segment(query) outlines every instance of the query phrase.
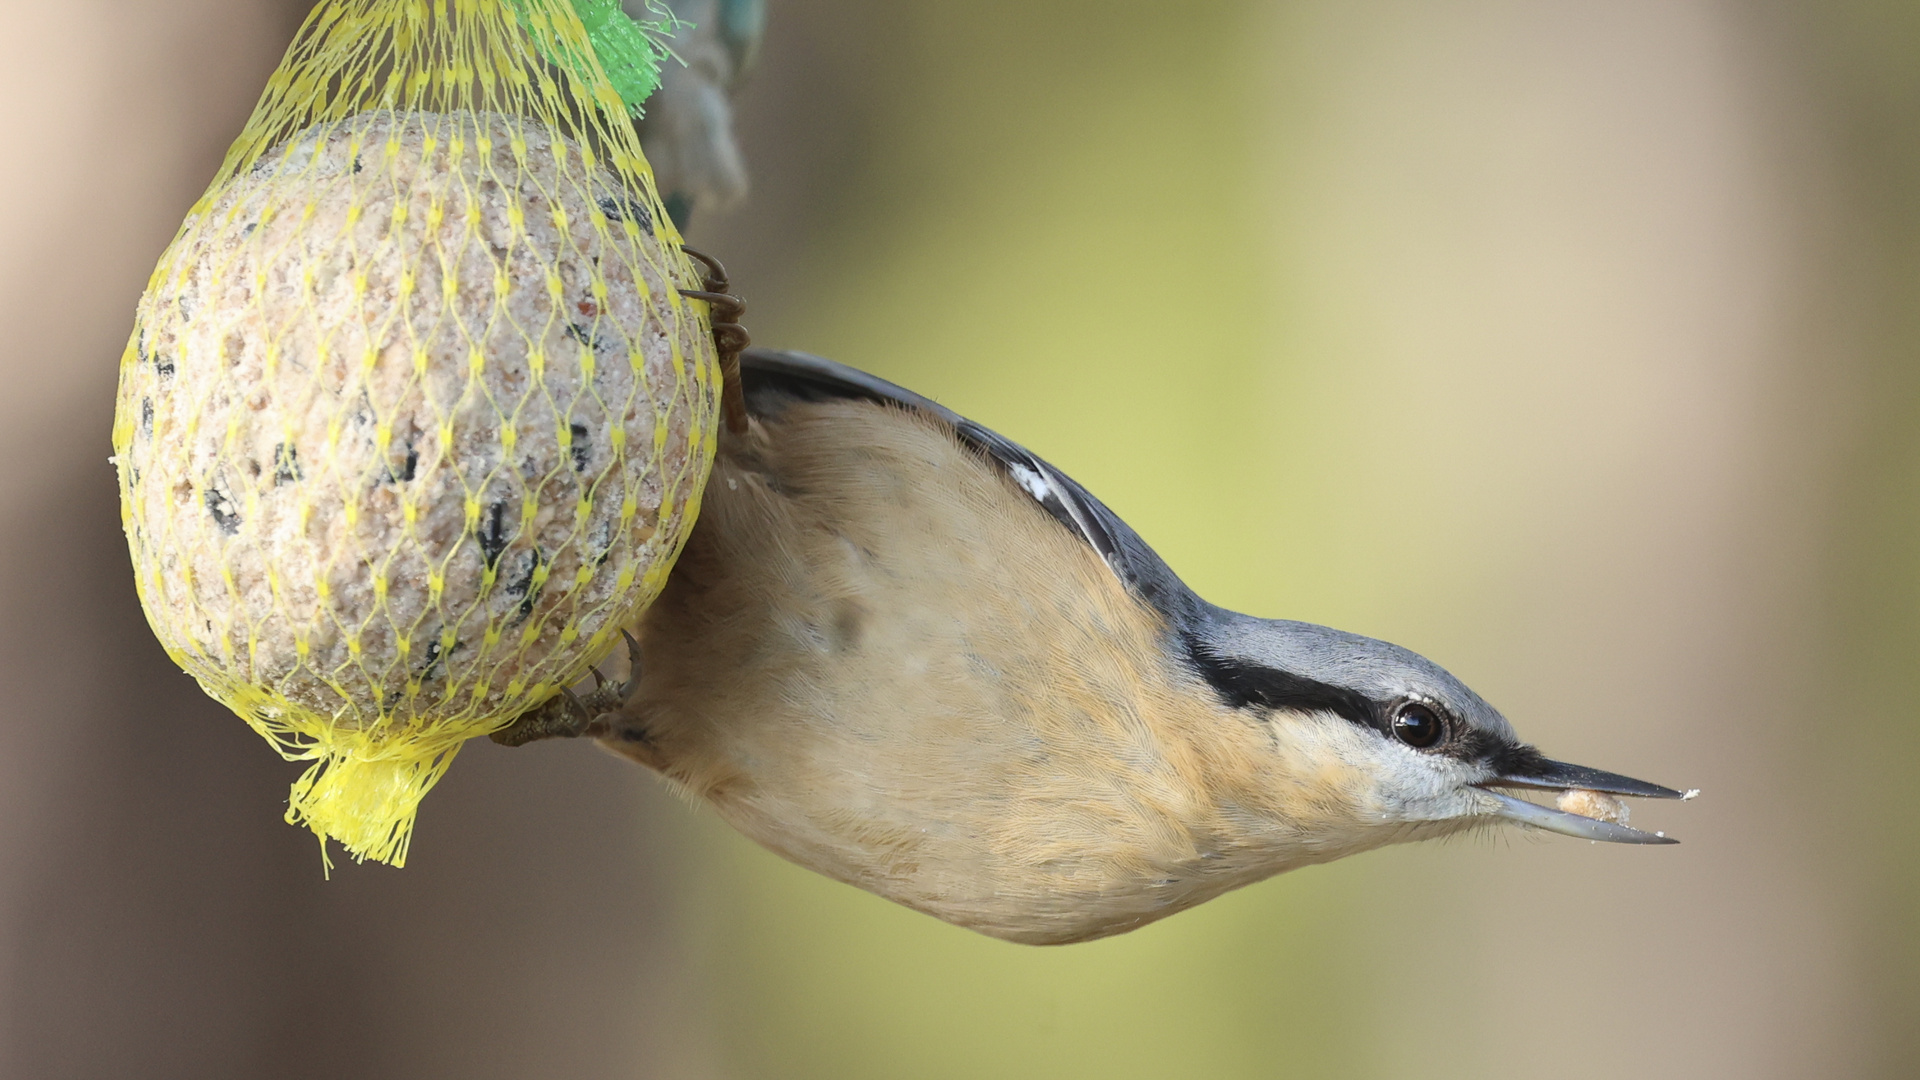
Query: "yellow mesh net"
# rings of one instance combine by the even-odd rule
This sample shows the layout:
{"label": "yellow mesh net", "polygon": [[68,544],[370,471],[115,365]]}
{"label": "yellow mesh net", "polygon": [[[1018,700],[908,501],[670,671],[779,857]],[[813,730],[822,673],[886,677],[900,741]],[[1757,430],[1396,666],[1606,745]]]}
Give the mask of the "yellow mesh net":
{"label": "yellow mesh net", "polygon": [[175,660],[289,758],[315,762],[293,786],[286,818],[340,842],[354,856],[404,864],[417,805],[466,739],[497,729],[583,675],[658,592],[691,525],[713,452],[720,377],[703,308],[676,293],[699,282],[659,201],[622,103],[565,0],[326,0],[309,17],[212,185],[192,209],[149,282],[123,362],[113,439],[137,584],[152,627]]}

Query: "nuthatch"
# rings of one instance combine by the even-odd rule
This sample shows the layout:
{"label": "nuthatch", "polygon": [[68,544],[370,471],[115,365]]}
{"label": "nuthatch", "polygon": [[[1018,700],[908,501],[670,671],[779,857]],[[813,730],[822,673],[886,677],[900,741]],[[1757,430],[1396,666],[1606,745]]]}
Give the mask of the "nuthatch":
{"label": "nuthatch", "polygon": [[1539,788],[1682,799],[1681,791],[1550,759],[1519,741],[1503,716],[1445,670],[1406,649],[1351,633],[1226,611],[1195,596],[1133,530],[1070,478],[1009,440],[894,384],[805,353],[749,349],[742,357],[750,425],[724,434],[696,528],[663,593],[640,624],[630,683],[551,703],[495,737],[505,743],[582,733],[662,774],[677,791],[705,800],[741,832],[796,863],[956,924],[1015,942],[1066,943],[1120,933],[1280,872],[1393,843],[1443,836],[1504,820],[1594,840],[1650,844],[1671,839],[1501,794],[1493,788]]}

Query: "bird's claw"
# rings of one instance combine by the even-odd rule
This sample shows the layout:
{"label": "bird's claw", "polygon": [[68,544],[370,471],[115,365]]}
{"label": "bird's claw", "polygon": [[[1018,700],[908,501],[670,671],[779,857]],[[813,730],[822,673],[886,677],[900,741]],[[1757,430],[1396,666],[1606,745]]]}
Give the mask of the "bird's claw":
{"label": "bird's claw", "polygon": [[718,260],[695,249],[682,246],[683,253],[705,265],[701,289],[679,289],[682,296],[709,303],[710,323],[722,375],[722,409],[727,428],[736,435],[747,431],[748,421],[738,356],[750,343],[750,335],[738,320],[745,312],[745,301],[728,291],[730,284],[725,268]]}
{"label": "bird's claw", "polygon": [[516,747],[531,742],[555,738],[602,737],[612,730],[619,711],[638,685],[641,669],[639,644],[630,632],[624,629],[620,631],[627,644],[630,672],[627,680],[615,685],[597,667],[589,668],[596,687],[583,697],[565,686],[558,694],[520,716],[507,726],[490,734],[492,741],[505,746]]}
{"label": "bird's claw", "polygon": [[621,633],[627,647],[629,663],[629,677],[615,691],[622,703],[638,688],[642,666],[639,642],[629,630],[622,628]]}
{"label": "bird's claw", "polygon": [[562,688],[560,693],[518,717],[508,726],[490,734],[492,741],[505,746],[515,747],[536,741],[555,738],[574,738],[592,734],[599,717],[569,688]]}

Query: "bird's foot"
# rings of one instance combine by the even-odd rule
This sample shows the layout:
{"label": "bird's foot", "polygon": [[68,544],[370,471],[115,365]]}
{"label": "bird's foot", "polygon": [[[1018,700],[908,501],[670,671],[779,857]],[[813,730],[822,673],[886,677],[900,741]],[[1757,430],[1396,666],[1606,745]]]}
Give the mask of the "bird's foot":
{"label": "bird's foot", "polygon": [[750,335],[739,320],[746,308],[744,300],[728,291],[730,284],[725,268],[718,260],[695,249],[683,246],[684,253],[704,264],[703,287],[698,290],[679,289],[681,296],[708,302],[710,310],[710,325],[717,350],[722,376],[722,410],[728,429],[736,435],[745,433],[748,423],[738,355],[751,343]]}
{"label": "bird's foot", "polygon": [[512,723],[488,736],[496,743],[512,747],[551,738],[605,737],[617,726],[619,711],[638,684],[641,668],[638,643],[631,633],[622,630],[628,650],[630,671],[628,679],[616,685],[596,668],[590,669],[596,688],[584,694],[577,694],[570,688],[563,688],[560,693],[518,717]]}

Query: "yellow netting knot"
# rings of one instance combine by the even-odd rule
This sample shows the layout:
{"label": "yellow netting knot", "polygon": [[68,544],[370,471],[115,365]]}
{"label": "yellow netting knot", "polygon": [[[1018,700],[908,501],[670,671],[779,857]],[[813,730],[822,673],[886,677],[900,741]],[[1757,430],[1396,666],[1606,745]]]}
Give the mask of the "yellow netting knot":
{"label": "yellow netting knot", "polygon": [[306,826],[322,839],[336,839],[355,860],[369,859],[404,866],[418,804],[449,766],[460,745],[455,742],[432,749],[413,745],[384,749],[355,745],[330,747],[325,757],[310,767],[292,786],[286,818],[290,824]]}

